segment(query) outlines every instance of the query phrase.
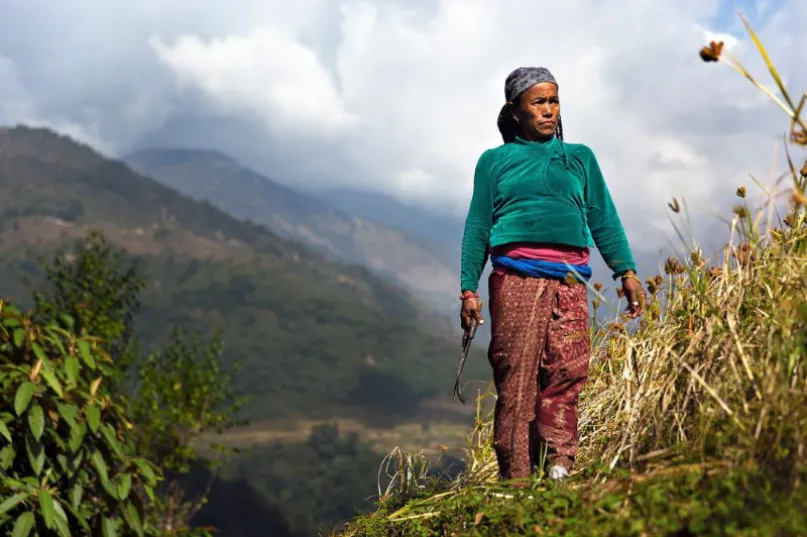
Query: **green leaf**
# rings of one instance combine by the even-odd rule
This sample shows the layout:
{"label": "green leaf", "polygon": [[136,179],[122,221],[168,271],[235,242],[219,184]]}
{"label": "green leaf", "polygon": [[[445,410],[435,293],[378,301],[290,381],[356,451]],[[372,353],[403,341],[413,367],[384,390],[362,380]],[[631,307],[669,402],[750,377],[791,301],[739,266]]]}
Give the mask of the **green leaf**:
{"label": "green leaf", "polygon": [[35,404],[30,407],[28,415],[28,423],[32,434],[37,441],[41,439],[45,426],[45,420],[44,413],[40,405]]}
{"label": "green leaf", "polygon": [[26,438],[26,448],[30,464],[36,476],[40,475],[44,466],[45,460],[45,453],[43,445],[39,442],[31,442],[30,438]]}
{"label": "green leaf", "polygon": [[[57,501],[55,504],[57,512],[57,515],[55,519],[55,523],[57,531],[61,537],[71,537],[72,535],[68,523],[66,515],[61,507]],[[81,522],[84,528],[89,529],[84,521],[79,518],[79,522]]]}
{"label": "green leaf", "polygon": [[107,517],[104,517],[102,523],[102,529],[103,537],[116,537],[116,531],[115,522],[111,519]]}
{"label": "green leaf", "polygon": [[95,361],[91,351],[89,343],[84,339],[78,341],[77,345],[81,356],[84,361],[90,368],[95,369]]}
{"label": "green leaf", "polygon": [[120,459],[125,458],[119,442],[117,438],[113,426],[106,424],[101,427],[101,433],[106,440],[108,445],[115,453]]}
{"label": "green leaf", "polygon": [[65,313],[61,313],[58,317],[59,321],[65,326],[70,329],[72,329],[74,325],[74,321],[73,317]]}
{"label": "green leaf", "polygon": [[[84,531],[84,533],[76,533],[82,535],[91,535],[92,532],[86,520],[87,516],[86,514],[82,514],[78,509],[74,509],[71,505],[67,505],[67,508],[71,513],[74,517],[74,521],[78,522],[81,527]],[[63,537],[70,537],[69,532],[68,535],[64,535]]]}
{"label": "green leaf", "polygon": [[7,513],[9,511],[28,498],[31,494],[23,493],[19,493],[7,499],[0,504],[0,515]]}
{"label": "green leaf", "polygon": [[8,442],[12,442],[12,439],[9,431],[6,425],[3,421],[0,421],[0,435],[4,437]]}
{"label": "green leaf", "polygon": [[14,461],[16,454],[16,452],[13,445],[9,445],[0,450],[0,469],[6,470],[11,467]]}
{"label": "green leaf", "polygon": [[133,502],[128,502],[125,508],[122,508],[123,515],[127,523],[134,529],[138,536],[142,537],[144,533],[141,519],[136,507]]}
{"label": "green leaf", "polygon": [[16,347],[22,347],[24,341],[26,337],[26,331],[22,328],[16,328],[13,333],[13,342]]}
{"label": "green leaf", "polygon": [[46,526],[51,530],[54,526],[54,519],[55,515],[53,498],[49,491],[45,489],[41,489],[38,494],[39,504],[41,514]]}
{"label": "green leaf", "polygon": [[70,429],[70,437],[69,441],[68,446],[72,453],[78,452],[83,442],[86,433],[86,429],[77,425]]}
{"label": "green leaf", "polygon": [[100,424],[100,408],[94,405],[88,405],[85,410],[85,414],[88,426],[93,433],[97,432]]}
{"label": "green leaf", "polygon": [[102,480],[108,480],[108,468],[103,456],[100,451],[95,451],[91,458],[91,462],[98,472]]}
{"label": "green leaf", "polygon": [[49,362],[49,360],[47,356],[41,346],[37,343],[33,343],[32,346],[33,352],[36,357],[44,362]]}
{"label": "green leaf", "polygon": [[77,383],[80,370],[80,364],[78,358],[70,354],[65,360],[65,370],[68,380],[72,385]]}
{"label": "green leaf", "polygon": [[71,461],[71,469],[72,467],[71,475],[80,468],[82,463],[84,459],[84,451],[78,451],[75,457]]}
{"label": "green leaf", "polygon": [[148,462],[142,459],[133,459],[132,462],[137,465],[143,476],[146,478],[150,485],[154,485],[156,482],[156,476]]}
{"label": "green leaf", "polygon": [[130,474],[123,474],[120,478],[117,487],[118,497],[121,501],[126,500],[131,490],[132,484],[132,478]]}
{"label": "green leaf", "polygon": [[82,483],[76,482],[69,494],[70,504],[75,510],[79,509],[83,495],[84,490]]}
{"label": "green leaf", "polygon": [[66,405],[61,403],[57,403],[57,411],[60,416],[67,422],[71,429],[75,429],[78,428],[78,424],[76,420],[78,413],[78,407],[72,404]]}
{"label": "green leaf", "polygon": [[50,387],[54,390],[59,397],[63,397],[63,390],[61,384],[53,373],[54,372],[44,369],[40,372],[42,376]]}
{"label": "green leaf", "polygon": [[34,524],[34,516],[32,512],[26,511],[21,514],[16,521],[12,533],[12,537],[28,537]]}
{"label": "green leaf", "polygon": [[25,382],[19,386],[15,395],[14,404],[15,411],[19,417],[21,416],[28,406],[33,396],[36,386],[30,382]]}

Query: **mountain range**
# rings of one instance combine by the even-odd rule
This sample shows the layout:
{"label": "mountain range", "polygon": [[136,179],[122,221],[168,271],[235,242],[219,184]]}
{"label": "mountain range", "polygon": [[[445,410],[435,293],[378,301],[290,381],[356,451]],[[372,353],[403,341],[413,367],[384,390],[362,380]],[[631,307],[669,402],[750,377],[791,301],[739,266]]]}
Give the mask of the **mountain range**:
{"label": "mountain range", "polygon": [[237,162],[228,156],[215,151],[201,150],[153,148],[139,151],[124,158],[131,167],[193,199],[206,201],[238,218],[264,225],[279,236],[301,243],[335,261],[365,266],[379,276],[402,286],[434,309],[441,310],[455,306],[459,283],[458,275],[459,251],[445,248],[443,237],[429,237],[429,228],[398,225],[407,221],[406,215],[389,226],[389,220],[383,221],[374,210],[385,210],[381,203],[370,203],[357,192],[352,194],[358,203],[350,205],[351,192],[324,193],[316,196],[287,187]]}
{"label": "mountain range", "polygon": [[[148,346],[165,341],[173,324],[179,323],[206,334],[219,327],[227,329],[227,356],[246,359],[244,371],[237,382],[253,399],[246,416],[332,415],[341,409],[370,408],[383,414],[407,411],[424,399],[449,397],[459,349],[457,327],[400,286],[358,263],[338,262],[300,242],[276,234],[265,225],[239,219],[209,202],[191,198],[137,171],[124,162],[106,158],[87,146],[47,129],[19,126],[0,129],[0,185],[7,194],[0,203],[0,279],[4,296],[24,303],[26,292],[21,278],[28,275],[35,282],[43,276],[35,260],[62,251],[91,228],[101,228],[107,238],[141,260],[150,278],[137,328]],[[490,373],[481,351],[473,351],[466,378],[486,380]]]}

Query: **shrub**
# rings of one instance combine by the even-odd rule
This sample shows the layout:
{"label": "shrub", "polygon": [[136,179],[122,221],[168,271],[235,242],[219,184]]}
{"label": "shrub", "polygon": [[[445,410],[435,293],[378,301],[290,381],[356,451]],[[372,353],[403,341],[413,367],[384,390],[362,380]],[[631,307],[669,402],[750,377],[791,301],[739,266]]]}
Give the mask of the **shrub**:
{"label": "shrub", "polygon": [[15,537],[34,535],[101,535],[108,537],[147,534],[147,503],[151,500],[158,472],[148,461],[132,456],[133,426],[127,420],[121,403],[101,387],[108,376],[104,367],[112,360],[96,339],[83,331],[76,333],[74,319],[64,314],[41,325],[9,304],[0,303],[0,399],[13,402],[12,408],[0,411],[0,524]]}

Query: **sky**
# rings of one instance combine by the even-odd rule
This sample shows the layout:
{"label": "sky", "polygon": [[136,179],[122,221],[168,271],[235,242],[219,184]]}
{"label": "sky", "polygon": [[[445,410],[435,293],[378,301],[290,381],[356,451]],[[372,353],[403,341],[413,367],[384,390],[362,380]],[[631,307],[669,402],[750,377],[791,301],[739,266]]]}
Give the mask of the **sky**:
{"label": "sky", "polygon": [[473,170],[481,152],[502,143],[494,121],[503,101],[504,78],[520,65],[544,65],[554,72],[559,84],[566,141],[586,144],[594,150],[632,241],[647,245],[670,233],[668,200],[683,197],[695,219],[713,219],[741,183],[754,190],[751,174],[766,184],[784,167],[781,137],[788,127],[786,115],[729,66],[703,63],[696,53],[715,36],[767,84],[771,83],[734,10],[738,8],[750,19],[794,94],[807,91],[807,70],[798,51],[806,50],[807,1],[653,0],[376,0],[240,0],[236,2],[205,0],[0,0],[0,124],[24,123],[47,126],[85,142],[114,158],[145,147],[193,147],[221,150],[278,181],[302,188],[356,187],[382,191],[404,201],[425,203],[436,211],[463,217],[472,191]]}

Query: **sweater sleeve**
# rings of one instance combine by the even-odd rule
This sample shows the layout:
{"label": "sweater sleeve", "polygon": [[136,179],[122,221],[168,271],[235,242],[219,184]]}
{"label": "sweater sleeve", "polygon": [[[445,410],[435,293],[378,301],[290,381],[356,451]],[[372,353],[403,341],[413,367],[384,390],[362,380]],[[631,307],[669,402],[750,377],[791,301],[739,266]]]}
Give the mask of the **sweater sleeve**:
{"label": "sweater sleeve", "polygon": [[479,158],[475,168],[473,192],[465,224],[462,242],[461,269],[461,291],[471,291],[476,292],[481,274],[488,257],[488,244],[492,225],[493,203],[493,190],[494,180],[492,169],[493,153],[488,149]]}
{"label": "sweater sleeve", "polygon": [[595,155],[590,148],[583,146],[582,160],[586,170],[586,179],[585,192],[587,208],[587,220],[593,239],[605,262],[613,273],[615,278],[629,270],[636,271],[635,264],[625,231]]}

